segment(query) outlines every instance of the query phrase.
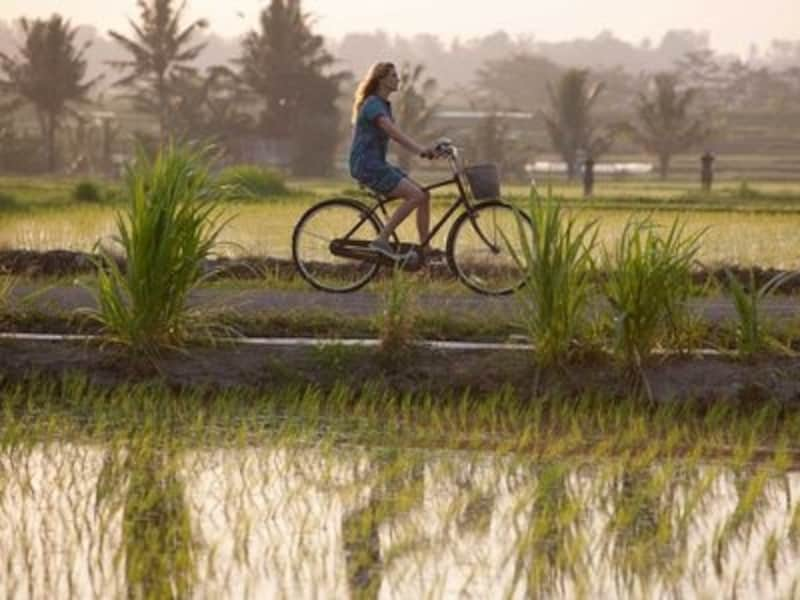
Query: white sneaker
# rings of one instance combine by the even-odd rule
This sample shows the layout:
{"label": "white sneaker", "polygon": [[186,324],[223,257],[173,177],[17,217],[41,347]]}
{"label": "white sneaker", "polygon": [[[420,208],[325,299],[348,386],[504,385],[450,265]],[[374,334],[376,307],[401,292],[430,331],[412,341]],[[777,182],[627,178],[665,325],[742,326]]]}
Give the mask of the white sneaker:
{"label": "white sneaker", "polygon": [[385,256],[394,261],[405,261],[409,259],[414,255],[414,251],[410,250],[406,252],[396,252],[390,243],[379,238],[370,242],[368,248]]}

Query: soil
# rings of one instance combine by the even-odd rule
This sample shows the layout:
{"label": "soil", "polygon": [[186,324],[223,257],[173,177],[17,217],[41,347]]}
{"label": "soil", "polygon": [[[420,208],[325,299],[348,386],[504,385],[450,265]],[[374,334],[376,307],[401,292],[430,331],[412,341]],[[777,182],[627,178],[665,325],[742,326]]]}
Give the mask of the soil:
{"label": "soil", "polygon": [[[391,357],[384,356],[377,348],[349,347],[263,347],[230,345],[193,347],[187,351],[170,352],[151,360],[134,360],[121,349],[89,343],[3,340],[0,344],[0,385],[11,385],[35,376],[58,380],[70,374],[83,373],[94,384],[108,386],[147,381],[159,381],[177,389],[201,387],[215,389],[243,387],[262,389],[279,388],[291,384],[313,384],[325,389],[344,381],[357,390],[365,382],[378,383],[397,393],[429,393],[437,395],[469,389],[479,393],[496,391],[509,386],[524,397],[556,392],[570,398],[590,393],[611,397],[625,397],[634,392],[636,380],[600,356],[565,369],[537,372],[529,352],[514,350],[440,350],[419,346]],[[795,407],[800,406],[800,358],[771,357],[745,362],[723,357],[674,357],[656,361],[643,371],[655,401],[698,400],[704,402],[724,401],[754,406],[769,402]]]}

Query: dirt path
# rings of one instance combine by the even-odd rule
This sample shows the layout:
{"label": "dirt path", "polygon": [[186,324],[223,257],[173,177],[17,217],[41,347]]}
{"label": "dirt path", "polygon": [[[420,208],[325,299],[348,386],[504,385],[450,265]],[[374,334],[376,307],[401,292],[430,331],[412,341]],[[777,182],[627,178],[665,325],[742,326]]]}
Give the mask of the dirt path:
{"label": "dirt path", "polygon": [[[381,298],[376,292],[364,291],[347,294],[329,294],[312,290],[236,290],[207,288],[195,291],[190,298],[190,304],[235,311],[243,315],[263,313],[316,311],[349,317],[373,317],[381,308]],[[484,319],[511,318],[517,307],[515,297],[488,297],[477,295],[444,295],[422,294],[418,300],[419,308],[425,312],[443,313],[454,317]],[[79,286],[64,286],[40,288],[30,285],[21,285],[12,292],[11,307],[17,309],[25,307],[44,312],[62,313],[97,306],[89,290]],[[733,302],[728,298],[703,298],[690,300],[689,305],[693,313],[714,322],[736,319]],[[762,316],[776,322],[787,323],[800,316],[800,299],[785,296],[764,299]]]}
{"label": "dirt path", "polygon": [[[94,383],[111,386],[155,378],[177,388],[201,386],[224,387],[252,386],[260,388],[300,383],[330,388],[342,380],[355,388],[367,381],[379,381],[393,391],[444,393],[465,388],[478,393],[492,391],[510,385],[524,395],[536,394],[538,389],[558,390],[567,397],[579,397],[586,393],[623,397],[630,392],[630,378],[602,357],[572,366],[567,374],[553,372],[536,384],[529,353],[498,350],[446,351],[422,347],[396,364],[387,364],[375,348],[358,348],[325,354],[309,347],[247,347],[238,345],[196,346],[189,352],[169,352],[145,366],[132,362],[122,350],[75,342],[3,340],[0,346],[0,387],[38,375],[60,379],[70,373],[83,373]],[[654,397],[659,400],[696,399],[704,401],[730,401],[758,406],[770,400],[796,407],[800,405],[800,358],[767,355],[759,360],[743,362],[730,357],[701,356],[654,361],[646,375]],[[374,316],[382,304],[378,295],[368,291],[341,296],[312,291],[206,289],[197,290],[190,302],[235,310],[244,316],[289,311],[325,311],[345,318]],[[475,319],[512,319],[515,306],[515,298],[488,298],[475,295],[423,295],[419,302],[422,310]],[[12,311],[28,308],[59,314],[95,305],[88,290],[77,286],[63,286],[44,289],[22,286],[14,291]],[[728,299],[696,299],[690,303],[694,313],[717,322],[735,317],[733,306]],[[784,297],[765,301],[764,317],[778,323],[789,323],[800,312],[800,300]]]}

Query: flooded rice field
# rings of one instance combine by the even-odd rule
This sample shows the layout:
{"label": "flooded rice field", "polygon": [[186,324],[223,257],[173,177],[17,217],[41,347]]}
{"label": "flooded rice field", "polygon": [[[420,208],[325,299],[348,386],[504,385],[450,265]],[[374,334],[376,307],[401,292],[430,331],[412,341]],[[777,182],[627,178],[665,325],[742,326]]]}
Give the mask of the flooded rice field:
{"label": "flooded rice field", "polygon": [[681,457],[659,458],[653,448],[607,453],[614,441],[599,438],[578,454],[567,438],[530,453],[357,445],[323,435],[261,435],[232,431],[222,444],[188,443],[149,431],[99,442],[46,440],[46,423],[34,442],[6,437],[0,457],[0,593],[5,598],[178,597],[306,598],[599,597],[798,597],[800,527],[800,477],[783,451],[758,460],[746,448],[715,461],[709,452],[684,452]]}

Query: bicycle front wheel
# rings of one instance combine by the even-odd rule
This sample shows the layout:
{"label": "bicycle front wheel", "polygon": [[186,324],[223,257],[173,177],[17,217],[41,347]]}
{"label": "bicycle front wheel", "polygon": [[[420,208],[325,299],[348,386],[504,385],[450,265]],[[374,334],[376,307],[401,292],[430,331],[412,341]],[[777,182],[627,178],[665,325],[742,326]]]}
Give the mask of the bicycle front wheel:
{"label": "bicycle front wheel", "polygon": [[334,240],[371,241],[380,233],[380,223],[361,202],[345,198],[339,198],[324,201],[311,207],[300,219],[295,227],[292,238],[292,254],[294,262],[301,276],[316,288],[324,291],[338,293],[352,292],[362,287],[374,277],[380,267],[376,264],[354,258],[346,257],[332,253],[331,245]]}
{"label": "bicycle front wheel", "polygon": [[509,243],[519,259],[523,260],[522,241],[520,233],[520,223],[528,240],[532,239],[532,228],[528,217],[504,202],[490,201],[475,206],[472,211],[472,219],[467,211],[458,217],[451,229],[447,245],[447,257],[450,268],[467,287],[479,293],[490,295],[504,295],[514,292],[525,283],[525,268],[517,264],[509,247]]}

